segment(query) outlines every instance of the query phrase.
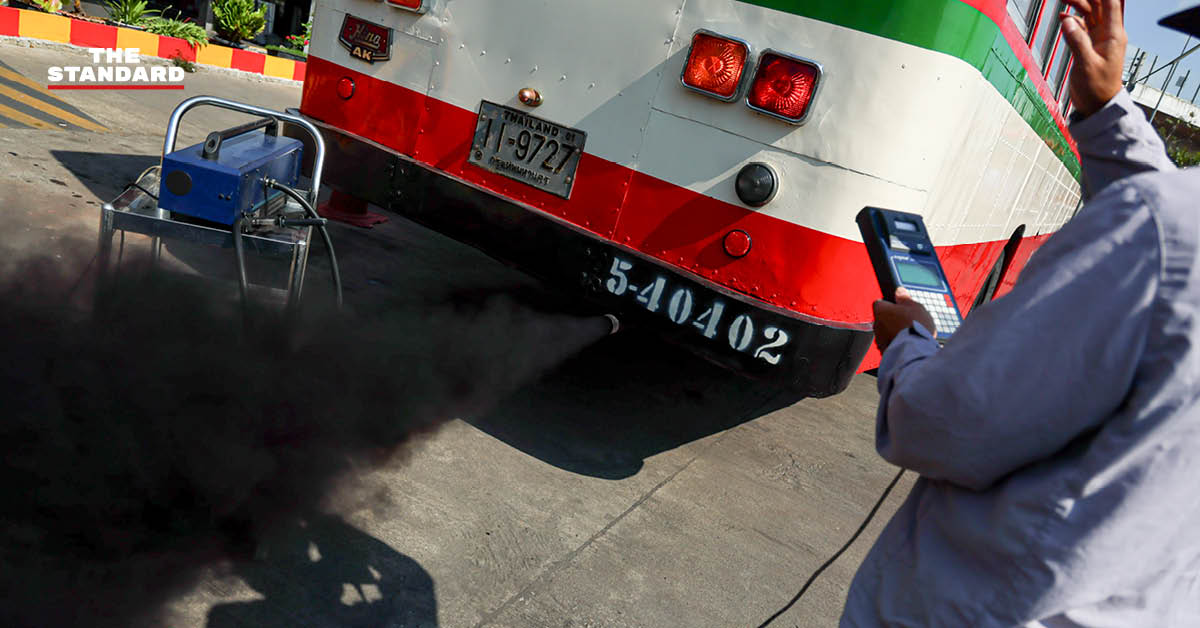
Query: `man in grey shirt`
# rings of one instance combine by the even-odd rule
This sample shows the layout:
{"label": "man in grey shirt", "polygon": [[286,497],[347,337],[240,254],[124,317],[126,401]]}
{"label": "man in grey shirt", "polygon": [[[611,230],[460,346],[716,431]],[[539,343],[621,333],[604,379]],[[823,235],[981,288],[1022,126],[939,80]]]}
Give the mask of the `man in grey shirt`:
{"label": "man in grey shirt", "polygon": [[[1162,627],[1200,624],[1200,170],[1179,171],[1169,162],[1160,139],[1122,87],[1121,74],[1126,45],[1121,0],[1067,0],[1079,16],[1065,17],[1064,32],[1076,59],[1070,89],[1079,114],[1070,128],[1082,155],[1086,206],[1036,253],[1011,293],[974,311],[941,351],[931,336],[935,324],[923,307],[903,295],[875,305],[877,341],[884,353],[878,374],[877,450],[886,460],[921,474],[911,493],[879,538],[853,580],[841,626],[1068,627],[1085,626]],[[1164,20],[1164,24],[1200,34],[1199,7]]]}

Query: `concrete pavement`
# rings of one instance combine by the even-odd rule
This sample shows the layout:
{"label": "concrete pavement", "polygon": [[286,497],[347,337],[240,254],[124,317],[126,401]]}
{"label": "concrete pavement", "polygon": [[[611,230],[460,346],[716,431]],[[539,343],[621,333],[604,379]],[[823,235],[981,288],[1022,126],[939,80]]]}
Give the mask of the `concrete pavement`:
{"label": "concrete pavement", "polygon": [[[363,482],[386,489],[388,498],[340,505],[338,516],[313,513],[264,540],[258,560],[213,570],[199,587],[171,604],[169,626],[230,626],[754,626],[783,604],[815,569],[849,537],[895,471],[873,453],[874,379],[858,376],[846,393],[831,399],[794,401],[765,386],[745,381],[635,330],[603,341],[487,410],[454,419],[407,451],[401,461],[370,473]],[[98,207],[159,156],[166,117],[180,99],[203,92],[279,109],[299,104],[299,87],[201,72],[187,78],[182,92],[74,92],[60,96],[109,130],[0,129],[0,210],[26,227],[2,245],[11,254],[33,253],[54,237],[94,238]],[[351,305],[388,304],[412,312],[451,294],[470,291],[538,293],[538,284],[477,252],[395,217],[375,230],[334,230]],[[779,626],[834,626],[852,573],[912,482],[904,481],[856,546],[830,569]],[[0,45],[0,61],[34,81],[45,81],[45,68],[78,53]],[[185,122],[181,142],[199,142],[207,131],[241,122],[236,113],[198,111]],[[327,289],[321,259],[308,275],[316,295]]]}

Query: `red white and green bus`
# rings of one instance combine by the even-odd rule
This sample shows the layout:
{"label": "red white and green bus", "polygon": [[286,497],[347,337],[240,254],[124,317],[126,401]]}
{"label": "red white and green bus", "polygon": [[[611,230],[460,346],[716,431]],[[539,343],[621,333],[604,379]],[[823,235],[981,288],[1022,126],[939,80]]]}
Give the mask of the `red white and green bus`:
{"label": "red white and green bus", "polygon": [[1057,27],[1061,0],[437,0],[318,0],[301,110],[324,130],[329,151],[326,180],[336,189],[425,224],[622,315],[640,320],[704,356],[746,374],[775,380],[806,394],[825,395],[843,390],[854,373],[874,366],[869,305],[880,294],[853,218],[865,205],[922,213],[963,310],[1005,290],[1036,247],[1072,215],[1079,201],[1079,160],[1064,123],[1069,54]]}

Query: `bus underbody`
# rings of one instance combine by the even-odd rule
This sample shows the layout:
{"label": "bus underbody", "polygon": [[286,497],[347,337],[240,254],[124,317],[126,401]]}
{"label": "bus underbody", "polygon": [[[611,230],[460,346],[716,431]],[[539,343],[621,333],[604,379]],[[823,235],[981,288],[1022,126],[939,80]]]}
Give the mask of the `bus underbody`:
{"label": "bus underbody", "polygon": [[[552,216],[425,165],[375,143],[313,120],[324,135],[328,151],[325,180],[333,187],[472,246],[543,281],[558,291],[583,299],[640,327],[645,327],[707,359],[746,376],[771,381],[805,396],[824,397],[845,390],[871,345],[872,334],[868,326],[837,325],[787,311],[731,291],[699,277],[602,238]],[[624,294],[625,286],[659,302],[642,303],[614,294],[618,282]],[[683,326],[672,321],[685,306],[689,312],[707,310]],[[718,319],[734,322],[717,326]]]}

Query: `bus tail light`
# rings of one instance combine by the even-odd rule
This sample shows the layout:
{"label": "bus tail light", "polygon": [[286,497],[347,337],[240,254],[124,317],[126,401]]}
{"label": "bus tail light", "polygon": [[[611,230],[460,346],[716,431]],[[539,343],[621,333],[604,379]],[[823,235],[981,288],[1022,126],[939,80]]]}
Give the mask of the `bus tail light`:
{"label": "bus tail light", "polygon": [[399,8],[419,13],[424,13],[426,10],[426,0],[386,0],[387,4]]}
{"label": "bus tail light", "polygon": [[757,69],[749,90],[747,105],[752,109],[794,124],[802,124],[808,115],[821,78],[821,69],[818,63],[768,50],[760,56]]}
{"label": "bus tail light", "polygon": [[728,102],[737,100],[742,82],[750,55],[749,45],[742,41],[700,29],[694,34],[686,63],[683,69],[681,80],[685,87],[714,98]]}

